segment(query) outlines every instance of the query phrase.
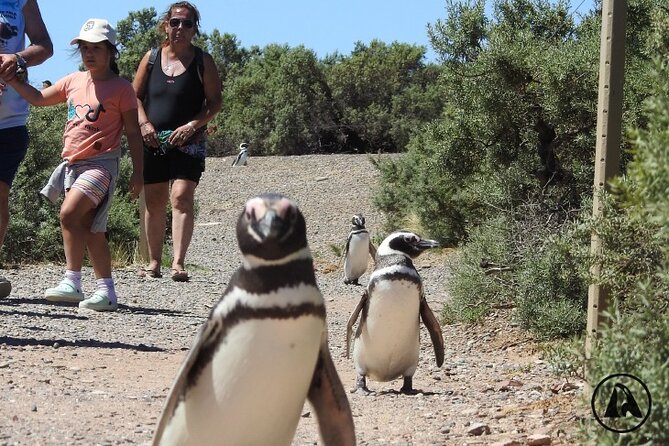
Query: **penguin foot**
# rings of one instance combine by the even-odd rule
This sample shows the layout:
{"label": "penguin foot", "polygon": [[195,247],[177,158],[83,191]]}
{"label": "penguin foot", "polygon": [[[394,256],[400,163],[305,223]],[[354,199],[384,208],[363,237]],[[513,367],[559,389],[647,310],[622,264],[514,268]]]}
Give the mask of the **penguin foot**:
{"label": "penguin foot", "polygon": [[368,396],[374,393],[368,389],[366,385],[366,377],[363,375],[358,375],[356,382],[356,388],[352,389],[350,393],[355,393],[360,395],[367,396]]}
{"label": "penguin foot", "polygon": [[364,396],[368,396],[373,395],[376,393],[366,388],[368,387],[357,387],[355,388],[350,390],[350,393],[359,395]]}
{"label": "penguin foot", "polygon": [[359,279],[344,279],[344,283],[347,285],[359,285],[358,280]]}
{"label": "penguin foot", "polygon": [[416,395],[419,393],[421,393],[417,390],[412,388],[408,388],[402,387],[399,392],[406,395]]}
{"label": "penguin foot", "polygon": [[400,389],[400,393],[408,395],[415,395],[419,392],[413,388],[412,381],[412,377],[404,377],[404,380],[402,388]]}

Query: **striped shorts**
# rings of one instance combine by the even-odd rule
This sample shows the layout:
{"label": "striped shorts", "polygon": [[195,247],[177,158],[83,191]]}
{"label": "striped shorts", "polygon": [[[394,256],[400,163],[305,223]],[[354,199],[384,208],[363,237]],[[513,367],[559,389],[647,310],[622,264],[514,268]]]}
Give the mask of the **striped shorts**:
{"label": "striped shorts", "polygon": [[74,188],[85,194],[94,204],[96,208],[108,193],[112,177],[110,172],[106,169],[98,165],[86,163],[81,164],[76,164],[72,166],[75,170],[76,179],[70,189]]}

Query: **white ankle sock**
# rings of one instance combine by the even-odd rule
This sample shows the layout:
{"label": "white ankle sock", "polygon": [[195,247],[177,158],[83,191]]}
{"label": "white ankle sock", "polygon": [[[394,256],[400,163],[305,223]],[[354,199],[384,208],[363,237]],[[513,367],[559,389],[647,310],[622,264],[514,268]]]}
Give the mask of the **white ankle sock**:
{"label": "white ankle sock", "polygon": [[117,303],[117,296],[115,290],[113,278],[100,278],[96,280],[98,290],[101,289],[106,291],[107,295],[112,303]]}
{"label": "white ankle sock", "polygon": [[77,290],[77,291],[81,291],[81,279],[82,275],[81,271],[78,271],[66,270],[65,274],[65,278],[69,279],[70,280],[74,283]]}

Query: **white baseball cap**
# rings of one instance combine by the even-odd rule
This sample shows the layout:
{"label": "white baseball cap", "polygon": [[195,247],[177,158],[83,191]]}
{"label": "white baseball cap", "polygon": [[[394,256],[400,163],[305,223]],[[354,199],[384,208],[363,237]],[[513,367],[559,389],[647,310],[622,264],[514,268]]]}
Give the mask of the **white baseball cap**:
{"label": "white baseball cap", "polygon": [[80,31],[78,36],[71,40],[71,45],[77,44],[79,40],[92,43],[96,43],[104,41],[109,41],[112,45],[116,45],[116,32],[112,25],[107,20],[103,19],[91,18],[85,22]]}

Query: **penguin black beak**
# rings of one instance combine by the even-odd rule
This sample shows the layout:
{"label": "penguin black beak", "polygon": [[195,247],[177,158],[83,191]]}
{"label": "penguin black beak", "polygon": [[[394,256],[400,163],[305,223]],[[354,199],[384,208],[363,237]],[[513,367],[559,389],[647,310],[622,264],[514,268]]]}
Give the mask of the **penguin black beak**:
{"label": "penguin black beak", "polygon": [[424,240],[419,241],[417,245],[417,247],[421,250],[425,250],[439,247],[441,245],[435,240],[428,240],[422,239]]}
{"label": "penguin black beak", "polygon": [[277,238],[285,231],[286,223],[277,213],[274,209],[268,209],[262,218],[254,225],[257,233],[262,239]]}

